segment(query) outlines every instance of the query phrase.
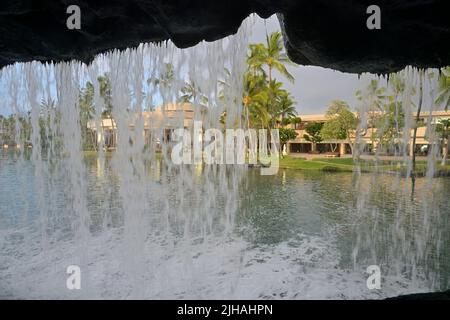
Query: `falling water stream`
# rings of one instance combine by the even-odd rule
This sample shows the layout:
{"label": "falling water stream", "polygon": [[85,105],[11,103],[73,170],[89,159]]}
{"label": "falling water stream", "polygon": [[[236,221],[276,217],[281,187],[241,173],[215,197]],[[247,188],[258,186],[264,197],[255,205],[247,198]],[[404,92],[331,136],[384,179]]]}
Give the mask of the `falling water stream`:
{"label": "falling water stream", "polygon": [[[370,183],[362,183],[359,171],[357,176],[356,189],[359,195],[357,203],[358,219],[368,219],[370,223],[357,223],[356,240],[352,254],[354,261],[366,261],[366,264],[376,264],[381,266],[386,274],[407,276],[414,283],[425,281],[431,290],[443,290],[448,288],[448,277],[449,263],[448,211],[445,204],[439,202],[440,192],[448,198],[448,189],[439,190],[439,180],[435,178],[440,174],[436,167],[441,158],[441,144],[436,129],[437,120],[432,117],[439,107],[435,102],[438,92],[437,84],[439,73],[437,69],[420,70],[408,67],[387,79],[380,79],[393,94],[395,106],[395,114],[393,138],[388,146],[395,149],[394,154],[400,161],[393,165],[402,172],[396,174],[389,189],[396,203],[393,216],[389,216],[380,212],[380,208],[373,205],[375,198],[380,197],[381,180],[386,172],[392,174],[392,167],[388,169],[381,159],[382,147],[375,151],[375,160],[378,173],[371,174]],[[414,160],[411,152],[416,124],[419,117],[425,121],[425,136],[428,141],[426,148],[426,160],[422,160],[426,170],[418,170],[419,164],[414,165]],[[374,110],[374,93],[369,84],[374,78],[369,75],[364,75],[361,79],[363,91],[357,112],[367,119]],[[390,125],[388,123],[379,125],[378,132],[389,130]],[[362,123],[368,123],[363,120],[359,122],[359,133],[365,132],[367,128],[362,128]],[[364,145],[360,143],[358,153],[361,154]],[[422,185],[418,190],[417,184]]]}
{"label": "falling water stream", "polygon": [[[440,150],[432,144],[427,156],[428,170],[424,177],[417,177],[412,191],[412,160],[408,153],[409,133],[414,126],[412,112],[416,111],[420,84],[424,110],[433,111],[437,80],[430,75],[433,71],[408,68],[401,72],[404,88],[397,98],[401,100],[404,116],[402,129],[397,131],[396,155],[401,158],[402,174],[392,174],[382,162],[376,164],[377,170],[370,174],[357,170],[353,173],[308,174],[284,170],[273,176],[260,176],[258,171],[242,165],[175,165],[169,160],[173,142],[167,139],[165,127],[192,129],[182,109],[172,113],[163,108],[159,117],[145,116],[151,111],[179,100],[181,89],[188,78],[202,94],[192,96],[193,120],[202,121],[203,128],[242,128],[242,76],[246,68],[249,23],[245,22],[236,35],[210,43],[203,42],[189,49],[178,49],[171,42],[141,45],[136,48],[99,55],[89,66],[78,62],[47,64],[36,62],[8,66],[1,70],[1,82],[7,90],[0,108],[11,115],[30,117],[29,125],[16,120],[15,141],[19,148],[2,149],[0,164],[0,298],[305,298],[373,298],[449,288],[449,239],[448,178],[435,178],[434,164]],[[110,76],[112,115],[117,135],[117,148],[113,151],[104,151],[105,134],[98,139],[98,153],[83,153],[79,99],[80,88],[90,81],[94,87],[92,123],[98,132],[102,132],[102,113],[106,106],[97,77],[106,73]],[[367,290],[365,268],[371,264],[379,265],[383,273],[383,290]],[[364,119],[372,112],[371,92],[363,90],[357,112],[362,116],[358,133],[366,130]],[[82,290],[67,290],[68,265],[79,265],[82,276]],[[373,76],[363,74],[360,88],[367,88]],[[174,67],[171,81],[163,81],[169,63]],[[430,142],[435,139],[433,129],[429,125]],[[356,154],[364,153],[362,144]]]}

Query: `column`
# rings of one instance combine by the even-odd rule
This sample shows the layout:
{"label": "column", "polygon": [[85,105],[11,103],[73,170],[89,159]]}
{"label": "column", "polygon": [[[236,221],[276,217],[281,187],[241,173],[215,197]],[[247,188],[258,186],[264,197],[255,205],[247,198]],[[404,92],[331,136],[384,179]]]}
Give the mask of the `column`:
{"label": "column", "polygon": [[339,154],[341,155],[345,155],[346,151],[346,148],[345,143],[340,143],[339,148]]}

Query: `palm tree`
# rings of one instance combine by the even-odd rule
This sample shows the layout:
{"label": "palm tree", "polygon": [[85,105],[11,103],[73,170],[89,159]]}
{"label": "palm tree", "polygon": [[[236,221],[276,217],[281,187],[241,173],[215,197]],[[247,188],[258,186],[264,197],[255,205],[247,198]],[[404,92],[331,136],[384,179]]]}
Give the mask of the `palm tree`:
{"label": "palm tree", "polygon": [[[159,86],[162,90],[163,94],[169,92],[171,88],[175,78],[174,68],[172,63],[164,63],[164,70],[160,73],[159,77],[153,76],[151,78],[147,79],[147,84],[152,84],[155,86]],[[144,92],[143,94],[144,98],[146,95]],[[165,98],[164,96],[163,99]]]}
{"label": "palm tree", "polygon": [[250,46],[251,54],[248,60],[250,66],[255,69],[262,69],[263,66],[266,65],[268,69],[268,78],[269,84],[272,80],[272,72],[275,68],[279,73],[287,78],[290,82],[294,82],[294,78],[288,71],[285,65],[292,63],[284,52],[283,47],[282,35],[281,32],[275,32],[270,35],[266,35],[266,45],[260,44],[254,44]]}
{"label": "palm tree", "polygon": [[256,44],[250,44],[249,47],[250,51],[248,57],[247,56],[248,71],[254,76],[258,75],[262,75],[266,78],[266,73],[263,67],[264,63],[263,55],[264,57],[266,49],[266,48],[263,43],[258,43]]}
{"label": "palm tree", "polygon": [[436,127],[436,132],[438,132],[442,140],[443,144],[443,152],[442,165],[445,165],[446,163],[447,156],[449,151],[450,129],[450,119],[440,119]]}
{"label": "palm tree", "polygon": [[12,114],[8,117],[4,117],[4,116],[0,114],[0,146],[4,144],[8,145],[14,141],[15,131],[15,119],[13,115]]}
{"label": "palm tree", "polygon": [[[233,81],[231,72],[228,68],[224,68],[224,73],[223,78],[218,80],[218,98],[223,104],[223,110],[221,114],[219,122],[224,125],[226,124],[227,115],[228,103],[236,104],[238,99],[235,97],[231,98],[234,100],[229,101],[232,82]],[[236,117],[231,121],[235,124],[239,123],[240,117]],[[243,114],[241,116],[241,120],[244,116]]]}
{"label": "palm tree", "polygon": [[405,79],[399,71],[398,73],[394,73],[389,76],[389,84],[393,92],[393,94],[387,97],[389,103],[387,104],[385,109],[388,111],[388,116],[384,118],[389,119],[388,123],[389,129],[394,134],[393,138],[400,138],[400,129],[404,126],[404,121],[403,106],[402,102],[399,98],[405,89]]}
{"label": "palm tree", "polygon": [[424,78],[425,74],[424,70],[419,70],[419,99],[417,108],[416,119],[416,123],[413,130],[412,149],[413,147],[412,154],[412,167],[411,171],[412,189],[411,196],[412,198],[415,190],[415,189],[416,169],[416,149],[417,133],[420,117],[423,101],[423,90]]}
{"label": "palm tree", "polygon": [[281,119],[280,120],[281,124],[284,125],[288,123],[286,122],[291,122],[291,119],[295,118],[297,114],[297,112],[295,106],[295,102],[289,93],[286,90],[286,93],[280,96],[279,101],[278,108],[276,116]]}
{"label": "palm tree", "polygon": [[[163,102],[169,101],[171,98],[166,95],[170,95],[170,89],[171,89],[175,79],[174,67],[172,63],[164,63],[163,70],[158,74],[160,75],[154,76],[154,75],[147,79],[147,85],[152,85],[161,89],[160,92],[162,96]],[[151,112],[154,108],[149,98],[147,108]],[[142,92],[142,96],[144,99],[148,97],[149,92]]]}
{"label": "palm tree", "polygon": [[94,104],[93,105],[94,91],[94,87],[92,83],[91,82],[87,82],[84,88],[81,89],[80,94],[80,99],[79,103],[80,111],[80,118],[88,120],[92,118],[95,113]]}
{"label": "palm tree", "polygon": [[385,92],[386,88],[379,86],[378,80],[372,79],[369,84],[366,88],[365,97],[361,90],[356,91],[356,95],[357,99],[361,101],[367,98],[369,106],[369,111],[382,111],[384,103],[386,99]]}
{"label": "palm tree", "polygon": [[[266,105],[267,95],[263,93],[265,85],[265,77],[262,75],[256,75],[249,71],[244,74],[244,90],[243,101],[242,101],[245,113],[246,120],[247,124],[247,128],[250,128],[250,118],[256,113],[262,113],[260,109],[262,105]],[[259,110],[259,112],[255,111]]]}
{"label": "palm tree", "polygon": [[166,88],[170,87],[174,79],[175,74],[174,73],[174,68],[172,63],[164,63],[164,71],[161,73],[159,78],[155,77],[149,78],[146,83],[150,84],[151,83],[155,85],[159,85]]}
{"label": "palm tree", "polygon": [[247,111],[247,123],[250,128],[250,118],[254,128],[260,125],[262,129],[263,128],[267,128],[270,126],[272,117],[268,110],[269,98],[268,92],[263,90],[259,91],[255,90],[251,90],[249,94],[244,97],[243,101],[244,107]]}
{"label": "palm tree", "polygon": [[93,101],[94,97],[94,87],[91,82],[87,82],[84,88],[81,89],[79,95],[79,108],[80,126],[83,148],[88,148],[90,147],[95,148],[95,144],[94,141],[95,139],[92,131],[88,130],[88,124],[89,120],[93,119],[94,113],[95,115],[95,110]]}
{"label": "palm tree", "polygon": [[112,88],[109,76],[108,74],[104,74],[103,76],[100,76],[96,79],[99,83],[100,95],[103,99],[105,108],[102,114],[105,118],[106,117],[110,118],[112,114]]}
{"label": "palm tree", "polygon": [[[253,102],[250,106],[250,114],[252,118],[254,124],[260,124],[261,128],[266,128],[270,127],[272,117],[267,110],[266,106],[268,102],[268,97],[266,92],[262,91],[255,96]],[[258,126],[260,125],[255,125]]]}
{"label": "palm tree", "polygon": [[281,103],[285,103],[287,110],[283,113],[291,112],[291,113],[295,111],[295,108],[293,106],[293,102],[288,96],[288,92],[282,88],[282,83],[275,80],[272,80],[268,85],[267,89],[268,95],[268,100],[267,109],[271,117],[270,123],[272,127],[280,121],[280,117],[283,112],[280,111],[282,107]]}
{"label": "palm tree", "polygon": [[439,78],[439,92],[438,96],[436,100],[436,104],[440,106],[442,105],[446,111],[447,111],[450,104],[450,67],[446,67],[441,69],[441,74]]}
{"label": "palm tree", "polygon": [[[383,110],[386,99],[385,93],[386,89],[379,86],[378,80],[373,79],[365,89],[365,94],[363,94],[361,90],[356,91],[356,96],[358,100],[367,102],[368,108],[368,118],[369,126],[373,128],[375,125],[380,114]],[[375,140],[375,136],[372,132],[371,138],[372,148],[374,148]]]}
{"label": "palm tree", "polygon": [[183,94],[180,98],[180,101],[186,103],[194,102],[194,103],[198,101],[200,105],[204,106],[208,103],[208,99],[201,91],[200,87],[196,85],[194,81],[193,80],[189,80],[187,81],[186,81],[184,86],[182,87],[181,92]]}
{"label": "palm tree", "polygon": [[219,89],[219,93],[218,97],[220,100],[224,100],[226,95],[227,91],[229,91],[231,86],[230,81],[231,77],[231,73],[229,69],[228,68],[224,68],[224,75],[223,79],[218,80]]}
{"label": "palm tree", "polygon": [[247,126],[250,127],[250,118],[252,121],[252,125],[267,128],[272,127],[280,121],[280,116],[283,122],[285,118],[295,116],[295,109],[293,100],[286,90],[282,89],[282,83],[273,78],[273,70],[276,70],[290,81],[295,81],[286,68],[285,64],[290,64],[290,61],[284,52],[281,33],[276,32],[266,36],[266,44],[251,44],[249,48],[249,54],[247,58],[248,68],[244,76],[244,90],[243,103],[247,119]]}

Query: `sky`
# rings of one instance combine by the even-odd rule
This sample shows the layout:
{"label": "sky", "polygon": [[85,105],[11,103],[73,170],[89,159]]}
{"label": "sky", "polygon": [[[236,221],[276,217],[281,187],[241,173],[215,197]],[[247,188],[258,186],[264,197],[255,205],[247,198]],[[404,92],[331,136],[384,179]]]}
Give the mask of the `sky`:
{"label": "sky", "polygon": [[[358,76],[357,74],[344,73],[330,69],[320,67],[296,65],[288,68],[289,72],[295,77],[295,83],[293,84],[279,76],[277,80],[283,82],[285,87],[292,95],[296,101],[298,114],[313,114],[324,113],[332,100],[338,99],[346,101],[353,110],[356,101],[355,92],[359,89]],[[277,17],[274,15],[266,20],[259,18],[255,18],[255,23],[250,36],[250,42],[266,42],[266,27],[268,35],[272,32],[281,30]]]}

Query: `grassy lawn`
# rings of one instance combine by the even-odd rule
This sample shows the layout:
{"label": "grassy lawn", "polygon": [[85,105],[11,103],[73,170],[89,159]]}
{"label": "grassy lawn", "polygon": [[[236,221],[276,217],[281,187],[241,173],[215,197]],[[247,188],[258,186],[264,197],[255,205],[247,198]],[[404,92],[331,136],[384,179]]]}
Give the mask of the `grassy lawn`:
{"label": "grassy lawn", "polygon": [[323,162],[334,164],[348,165],[352,166],[353,164],[353,159],[351,158],[313,158],[312,161]]}
{"label": "grassy lawn", "polygon": [[[314,158],[311,160],[307,160],[300,158],[296,158],[287,156],[280,160],[280,168],[296,169],[301,170],[339,171],[344,172],[351,172],[355,169],[355,164],[352,158]],[[406,168],[402,161],[398,160],[379,160],[376,162],[372,160],[360,160],[359,163],[362,172],[387,171],[393,171],[406,172]],[[426,161],[417,161],[416,166],[418,173],[425,173],[427,168]],[[435,168],[442,173],[450,173],[450,165],[441,166],[439,163]]]}
{"label": "grassy lawn", "polygon": [[[279,160],[279,164],[280,168],[303,170],[310,170],[332,172],[352,172],[355,168],[355,164],[352,158],[324,158],[318,157],[311,160],[307,160],[303,158],[287,156]],[[399,160],[379,160],[376,162],[373,160],[360,160],[359,163],[362,172],[383,172],[394,171],[406,173],[407,167]],[[417,171],[419,175],[423,175],[426,173],[427,165],[426,161],[417,161]],[[436,165],[436,172],[443,174],[450,175],[450,164],[443,166],[439,164]],[[84,151],[84,156],[97,156],[97,151]],[[156,154],[156,159],[158,160],[162,159],[162,154],[158,152]],[[111,156],[113,152],[109,151],[105,152],[106,156]]]}
{"label": "grassy lawn", "polygon": [[[99,153],[98,151],[92,150],[84,150],[83,153],[84,156],[91,157],[97,157]],[[163,158],[162,153],[157,151],[156,153],[155,151],[155,158],[159,160]],[[104,153],[107,156],[111,157],[114,153],[114,151],[110,150],[104,151]]]}
{"label": "grassy lawn", "polygon": [[[323,159],[318,159],[308,160],[297,158],[289,157],[285,157],[282,159],[280,159],[280,167],[283,168],[295,169],[304,170],[311,170],[334,171],[353,171],[353,164],[350,158],[350,163],[344,163],[325,161],[320,161]],[[342,160],[348,160],[346,159],[339,159]],[[325,160],[331,160],[330,158]]]}

